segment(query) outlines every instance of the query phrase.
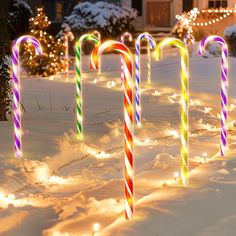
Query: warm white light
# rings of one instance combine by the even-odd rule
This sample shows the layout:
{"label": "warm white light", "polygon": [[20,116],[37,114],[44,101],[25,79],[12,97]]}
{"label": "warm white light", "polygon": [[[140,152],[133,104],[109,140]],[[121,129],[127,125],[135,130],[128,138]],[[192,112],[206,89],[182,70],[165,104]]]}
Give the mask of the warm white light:
{"label": "warm white light", "polygon": [[179,172],[174,172],[173,176],[174,174],[174,176],[175,181],[178,177],[179,179]]}
{"label": "warm white light", "polygon": [[100,229],[100,224],[98,223],[94,223],[93,228],[93,232],[98,232]]}

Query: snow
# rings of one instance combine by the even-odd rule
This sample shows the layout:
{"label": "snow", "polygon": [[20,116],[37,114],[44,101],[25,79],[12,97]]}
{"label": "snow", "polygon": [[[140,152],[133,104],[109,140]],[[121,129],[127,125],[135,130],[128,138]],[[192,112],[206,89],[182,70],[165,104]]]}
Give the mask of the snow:
{"label": "snow", "polygon": [[[23,104],[27,112],[22,114],[24,159],[16,160],[13,156],[12,121],[0,123],[1,134],[0,139],[0,227],[0,234],[7,236],[41,236],[65,236],[92,235],[93,224],[99,223],[102,229],[94,235],[108,236],[113,235],[126,236],[173,236],[233,236],[235,232],[235,194],[236,174],[235,145],[236,132],[235,128],[236,102],[235,90],[236,86],[232,79],[235,74],[235,58],[230,58],[229,115],[228,152],[226,157],[220,157],[219,143],[220,145],[220,59],[216,57],[206,59],[197,56],[196,51],[190,59],[190,100],[189,104],[190,126],[189,130],[190,152],[190,186],[186,188],[181,187],[174,174],[180,171],[180,123],[179,104],[180,100],[179,55],[175,49],[165,50],[163,62],[152,62],[152,85],[146,82],[146,65],[142,62],[142,99],[143,125],[141,129],[135,128],[135,216],[133,222],[128,222],[124,219],[123,142],[123,95],[120,82],[120,55],[104,54],[102,60],[103,75],[98,76],[96,72],[89,72],[89,56],[83,56],[84,79],[83,83],[85,126],[85,140],[81,142],[75,139],[75,98],[74,69],[72,65],[69,83],[64,81],[63,75],[46,78],[30,78],[23,74],[21,82]],[[36,98],[44,109],[39,111]],[[142,55],[141,59],[144,63],[147,55]]]}
{"label": "snow", "polygon": [[111,33],[115,28],[115,26],[119,27],[122,31],[123,28],[137,16],[137,12],[135,10],[128,7],[120,7],[120,6],[104,2],[99,2],[93,3],[87,2],[80,3],[75,6],[70,16],[66,17],[62,25],[62,31],[69,31],[68,28],[69,27],[71,31],[82,32],[94,29],[102,30],[107,31]]}
{"label": "snow", "polygon": [[225,29],[224,34],[225,37],[230,37],[234,35],[236,35],[236,24],[231,26],[230,26]]}

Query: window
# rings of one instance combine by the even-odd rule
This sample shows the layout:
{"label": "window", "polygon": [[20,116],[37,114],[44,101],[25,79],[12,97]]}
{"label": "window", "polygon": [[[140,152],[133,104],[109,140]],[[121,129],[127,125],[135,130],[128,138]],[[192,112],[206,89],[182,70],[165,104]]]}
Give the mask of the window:
{"label": "window", "polygon": [[209,1],[208,7],[211,8],[221,8],[219,7],[226,8],[228,5],[228,1],[226,0],[209,0]]}
{"label": "window", "polygon": [[138,12],[138,16],[142,16],[142,0],[132,0],[132,8],[136,9]]}
{"label": "window", "polygon": [[57,19],[55,19],[57,22],[61,22],[62,20],[62,2],[63,1],[59,0],[57,1],[56,2],[56,17],[55,18]]}

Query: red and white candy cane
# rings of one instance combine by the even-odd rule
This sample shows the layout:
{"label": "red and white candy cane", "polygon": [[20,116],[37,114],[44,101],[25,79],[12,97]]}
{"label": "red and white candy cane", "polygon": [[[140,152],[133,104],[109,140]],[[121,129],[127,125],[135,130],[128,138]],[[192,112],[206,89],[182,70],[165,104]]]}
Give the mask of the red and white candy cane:
{"label": "red and white candy cane", "polygon": [[66,79],[68,82],[69,76],[69,39],[71,42],[74,38],[74,36],[72,32],[66,32],[64,35],[65,48],[65,52],[66,66]]}
{"label": "red and white candy cane", "polygon": [[21,37],[14,41],[12,48],[12,53],[13,79],[13,97],[14,105],[13,103],[14,129],[14,137],[15,153],[15,157],[22,157],[22,151],[21,134],[22,136],[21,129],[21,117],[20,92],[20,69],[19,56],[20,44],[25,43],[32,43],[35,48],[36,52],[37,55],[42,54],[42,49],[39,41],[35,38],[31,36],[27,35],[23,36],[21,36]]}
{"label": "red and white candy cane", "polygon": [[[132,40],[132,36],[129,32],[125,32],[125,33],[121,35],[121,37],[120,41],[124,44],[125,42],[125,38],[128,38],[129,42],[132,42],[133,38]],[[123,82],[124,78],[124,61],[122,55],[121,57],[121,79]]]}
{"label": "red and white candy cane", "polygon": [[96,70],[99,66],[99,58],[104,51],[108,49],[118,51],[122,55],[124,62],[124,79],[123,83],[124,95],[124,131],[125,153],[125,215],[128,220],[133,219],[134,207],[134,201],[133,194],[134,196],[133,187],[134,172],[133,163],[134,156],[133,143],[133,132],[134,128],[133,115],[133,83],[132,79],[133,69],[133,60],[132,55],[129,49],[125,45],[120,42],[112,40],[109,40],[94,48],[91,57],[91,68]]}
{"label": "red and white candy cane", "polygon": [[[101,44],[101,33],[99,31],[95,30],[94,32],[93,30],[93,35],[95,35],[98,39]],[[102,74],[101,73],[101,66],[102,68],[101,63],[101,56],[99,59],[99,64],[98,75]]]}

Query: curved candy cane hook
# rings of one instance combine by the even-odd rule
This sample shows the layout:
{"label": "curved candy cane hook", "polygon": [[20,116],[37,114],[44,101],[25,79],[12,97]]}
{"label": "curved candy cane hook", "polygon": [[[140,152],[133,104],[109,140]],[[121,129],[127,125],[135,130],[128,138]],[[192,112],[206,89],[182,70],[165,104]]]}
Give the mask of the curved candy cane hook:
{"label": "curved candy cane hook", "polygon": [[34,45],[35,49],[37,55],[42,55],[42,48],[40,42],[35,38],[31,36],[27,35],[19,37],[17,40],[14,41],[12,48],[12,56],[13,76],[13,99],[14,103],[13,107],[14,125],[14,137],[15,153],[15,157],[22,157],[22,145],[21,140],[22,136],[21,129],[21,107],[20,103],[21,99],[20,86],[20,69],[19,56],[20,44],[25,43],[31,43]]}
{"label": "curved candy cane hook", "polygon": [[[101,33],[99,31],[95,30],[94,32],[93,30],[93,33],[98,39],[101,45]],[[100,76],[102,67],[101,62],[101,56],[99,59],[99,63],[98,76],[99,74]]]}
{"label": "curved candy cane hook", "polygon": [[218,36],[213,35],[211,36],[206,37],[200,42],[198,54],[202,56],[205,55],[205,51],[206,45],[210,42],[216,42],[220,44],[222,50],[221,51],[221,145],[220,143],[221,151],[221,156],[225,156],[227,144],[227,113],[228,93],[228,48],[227,44],[224,39]]}

